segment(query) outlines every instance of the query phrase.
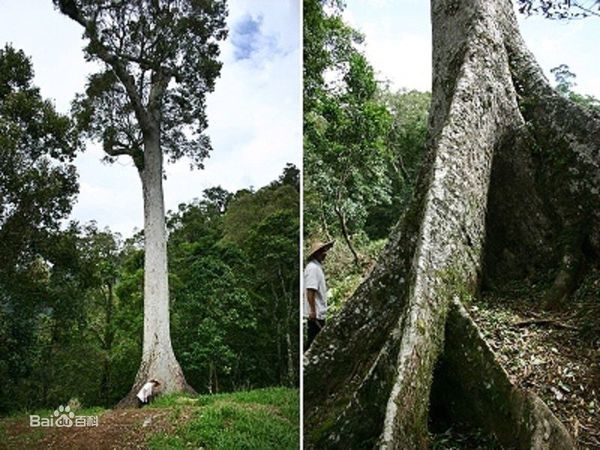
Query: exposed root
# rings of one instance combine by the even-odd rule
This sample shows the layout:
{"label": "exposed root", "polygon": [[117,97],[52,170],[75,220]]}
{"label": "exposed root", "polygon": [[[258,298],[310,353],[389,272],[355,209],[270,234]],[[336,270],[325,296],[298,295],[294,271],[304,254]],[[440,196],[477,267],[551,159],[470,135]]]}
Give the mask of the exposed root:
{"label": "exposed root", "polygon": [[559,328],[568,329],[577,331],[579,328],[565,323],[556,319],[548,318],[534,318],[532,319],[526,319],[515,322],[513,324],[514,327],[522,327],[532,325],[550,325]]}
{"label": "exposed root", "polygon": [[556,418],[550,410],[534,393],[519,388],[512,383],[506,371],[501,365],[465,309],[459,302],[454,301],[449,312],[446,331],[445,350],[436,374],[432,399],[438,414],[452,418],[453,422],[469,428],[477,427],[495,436],[502,445],[508,448],[529,449],[574,449],[572,440],[564,425]]}
{"label": "exposed root", "polygon": [[155,395],[159,395],[164,393],[179,392],[191,394],[196,394],[196,392],[186,381],[180,366],[172,352],[161,353],[158,349],[146,355],[146,360],[142,361],[132,388],[129,392],[115,407],[116,409],[125,408],[129,408],[137,406],[137,394],[144,384],[150,379],[156,379],[160,381],[161,385]]}

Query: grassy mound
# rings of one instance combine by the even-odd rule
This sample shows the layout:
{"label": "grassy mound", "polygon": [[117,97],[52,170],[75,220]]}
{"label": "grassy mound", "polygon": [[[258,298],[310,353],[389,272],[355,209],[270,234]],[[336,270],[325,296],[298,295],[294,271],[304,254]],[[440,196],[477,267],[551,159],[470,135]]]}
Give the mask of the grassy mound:
{"label": "grassy mound", "polygon": [[299,405],[297,392],[282,388],[204,396],[194,399],[182,397],[166,397],[158,400],[154,408],[172,407],[176,416],[182,413],[185,407],[196,404],[196,408],[190,420],[178,427],[175,433],[159,433],[152,436],[149,441],[149,448],[158,450],[166,448],[175,449],[195,448],[214,449],[297,449],[299,445]]}
{"label": "grassy mound", "polygon": [[[213,395],[194,396],[170,395],[159,398],[149,406],[139,409],[101,410],[97,409],[75,410],[76,415],[98,415],[98,427],[69,427],[33,428],[29,426],[29,414],[21,414],[0,419],[0,448],[18,449],[59,448],[110,449],[116,448],[183,449],[188,448],[212,450],[243,449],[267,450],[272,449],[297,449],[299,445],[299,390],[283,388],[270,388],[250,391]],[[40,416],[49,417],[52,411],[36,411]]]}

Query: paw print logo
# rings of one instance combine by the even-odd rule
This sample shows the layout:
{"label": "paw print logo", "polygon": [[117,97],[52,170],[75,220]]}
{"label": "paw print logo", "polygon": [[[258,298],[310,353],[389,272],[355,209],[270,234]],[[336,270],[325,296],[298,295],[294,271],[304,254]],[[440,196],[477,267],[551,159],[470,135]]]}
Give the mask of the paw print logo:
{"label": "paw print logo", "polygon": [[57,418],[54,424],[58,427],[69,427],[73,426],[73,419],[76,415],[71,411],[69,406],[63,407],[65,406],[60,405],[58,409],[54,411],[53,415]]}

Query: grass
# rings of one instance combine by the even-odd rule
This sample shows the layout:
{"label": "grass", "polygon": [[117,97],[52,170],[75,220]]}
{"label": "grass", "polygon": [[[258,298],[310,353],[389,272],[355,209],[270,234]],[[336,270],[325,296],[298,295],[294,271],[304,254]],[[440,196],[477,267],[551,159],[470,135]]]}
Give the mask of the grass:
{"label": "grass", "polygon": [[190,420],[178,427],[174,433],[157,433],[149,439],[149,448],[158,450],[163,448],[178,449],[194,448],[228,450],[238,449],[242,450],[297,449],[299,444],[299,404],[298,391],[284,388],[270,388],[243,392],[194,397],[168,396],[159,399],[150,407],[155,408],[173,407],[175,412],[171,420],[177,420],[183,405],[198,406]]}
{"label": "grass", "polygon": [[[255,390],[213,395],[189,396],[178,394],[162,396],[141,411],[155,411],[153,428],[145,428],[131,421],[126,431],[121,430],[123,439],[131,439],[135,433],[134,443],[147,442],[149,449],[217,449],[278,450],[297,449],[299,445],[299,394],[297,389],[281,388],[268,388]],[[54,409],[43,409],[29,412],[22,411],[0,420],[0,449],[4,442],[8,448],[38,448],[50,432],[55,433],[53,442],[58,448],[61,444],[76,446],[71,440],[73,436],[70,430],[56,434],[57,430],[41,429],[31,429],[27,424],[29,414],[37,414],[43,417],[50,417]],[[76,415],[101,415],[114,418],[115,414],[128,414],[127,410],[113,410],[95,407],[75,410]],[[81,445],[97,441],[96,429],[82,430],[77,442]],[[115,420],[103,422],[100,417],[100,428],[105,427],[101,432],[114,431]],[[140,410],[129,410],[139,416]]]}

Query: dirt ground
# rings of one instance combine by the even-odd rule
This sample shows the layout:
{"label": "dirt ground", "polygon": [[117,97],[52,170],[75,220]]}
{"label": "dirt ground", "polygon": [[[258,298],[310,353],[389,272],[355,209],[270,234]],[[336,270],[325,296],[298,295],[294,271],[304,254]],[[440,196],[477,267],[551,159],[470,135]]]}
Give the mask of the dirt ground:
{"label": "dirt ground", "polygon": [[[575,299],[561,312],[550,312],[543,309],[542,294],[524,290],[521,294],[517,292],[501,295],[496,294],[486,296],[468,307],[472,316],[480,327],[486,339],[494,350],[513,381],[520,386],[531,390],[541,397],[553,412],[568,428],[580,449],[600,449],[600,341],[597,335],[585,334],[590,325],[596,326],[600,318],[595,313],[596,309],[589,310],[590,297],[580,302]],[[600,298],[591,299],[596,305]]]}
{"label": "dirt ground", "polygon": [[43,428],[31,429],[27,418],[6,419],[2,421],[5,432],[5,441],[0,443],[0,448],[13,449],[75,449],[96,450],[129,449],[147,449],[147,441],[150,435],[160,432],[170,432],[178,425],[188,420],[191,416],[191,408],[180,409],[177,414],[177,420],[173,420],[174,409],[157,409],[146,408],[142,409],[132,409],[110,410],[100,413],[97,427]]}

